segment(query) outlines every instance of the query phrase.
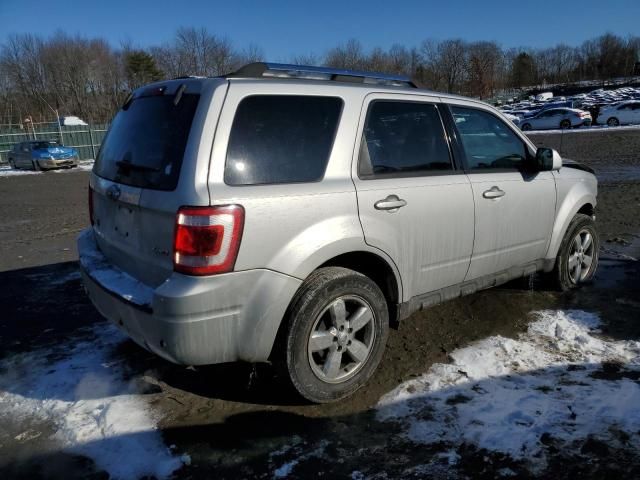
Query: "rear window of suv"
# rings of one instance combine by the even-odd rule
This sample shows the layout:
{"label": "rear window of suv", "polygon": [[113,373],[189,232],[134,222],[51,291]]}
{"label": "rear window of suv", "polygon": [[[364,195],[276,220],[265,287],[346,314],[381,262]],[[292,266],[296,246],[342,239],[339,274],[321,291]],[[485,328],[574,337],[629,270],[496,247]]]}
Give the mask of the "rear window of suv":
{"label": "rear window of suv", "polygon": [[333,97],[278,95],[255,95],[243,99],[238,106],[232,127],[227,153],[224,177],[225,183],[229,185],[246,185],[313,182],[323,178],[331,151],[343,104],[341,98]]}
{"label": "rear window of suv", "polygon": [[174,190],[177,184],[187,141],[200,96],[196,94],[179,93],[178,96],[168,95],[139,96],[127,103],[117,114],[96,158],[94,172],[99,176],[122,184],[158,190]]}

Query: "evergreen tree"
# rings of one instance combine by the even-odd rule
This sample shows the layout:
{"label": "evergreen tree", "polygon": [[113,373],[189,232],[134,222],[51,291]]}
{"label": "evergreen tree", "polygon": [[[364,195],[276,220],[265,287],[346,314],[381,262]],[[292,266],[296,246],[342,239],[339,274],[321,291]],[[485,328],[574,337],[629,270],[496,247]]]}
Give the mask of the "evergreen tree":
{"label": "evergreen tree", "polygon": [[137,50],[125,53],[125,73],[129,86],[132,90],[144,84],[159,80],[163,78],[162,72],[157,68],[155,60],[151,55],[143,51]]}

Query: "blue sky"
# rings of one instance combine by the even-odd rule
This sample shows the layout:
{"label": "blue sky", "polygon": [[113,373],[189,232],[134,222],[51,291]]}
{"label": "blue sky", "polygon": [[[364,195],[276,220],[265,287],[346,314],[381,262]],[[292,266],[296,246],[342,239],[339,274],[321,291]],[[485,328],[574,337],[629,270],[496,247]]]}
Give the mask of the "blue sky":
{"label": "blue sky", "polygon": [[631,34],[640,35],[640,0],[583,0],[577,1],[519,0],[464,0],[338,1],[328,0],[313,2],[296,1],[188,0],[98,0],[80,1],[0,0],[1,42],[11,33],[40,33],[47,36],[59,28],[73,34],[104,37],[115,46],[126,40],[140,48],[168,41],[179,26],[204,26],[211,32],[229,38],[237,48],[243,48],[252,43],[260,46],[269,60],[287,60],[293,55],[311,53],[322,54],[329,48],[352,38],[358,38],[367,49],[376,46],[387,48],[396,42],[413,47],[426,38],[442,39],[458,37],[468,40],[493,40],[505,47],[529,46],[543,47],[562,42],[573,45],[606,32],[611,32],[624,36]]}

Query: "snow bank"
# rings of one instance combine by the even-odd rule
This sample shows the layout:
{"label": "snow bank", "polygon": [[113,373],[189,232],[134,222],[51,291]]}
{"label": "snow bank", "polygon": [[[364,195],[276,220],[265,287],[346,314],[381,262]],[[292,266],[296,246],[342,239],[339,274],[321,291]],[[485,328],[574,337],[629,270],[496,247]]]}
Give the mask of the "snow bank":
{"label": "snow bank", "polygon": [[[611,133],[624,130],[636,130],[640,129],[640,125],[633,124],[631,125],[625,125],[613,127],[610,127],[606,125],[593,125],[588,127],[584,126],[574,129],[561,129],[539,130],[530,130],[523,132],[527,135],[562,134],[594,133],[599,132],[607,132]],[[526,123],[521,119],[520,124]]]}
{"label": "snow bank", "polygon": [[[488,338],[453,352],[451,364],[434,364],[427,373],[416,379],[404,383],[380,399],[377,414],[379,420],[400,422],[405,428],[406,436],[415,442],[429,444],[440,442],[456,446],[470,444],[485,449],[510,455],[514,458],[544,463],[544,447],[540,439],[551,439],[563,447],[569,447],[572,441],[585,440],[589,435],[615,442],[613,430],[631,433],[634,442],[640,443],[636,434],[640,429],[640,387],[635,379],[640,369],[640,341],[613,341],[597,337],[599,320],[596,315],[580,311],[544,311],[535,313],[537,319],[518,340],[498,336]],[[603,364],[611,365],[615,375],[603,375]]]}
{"label": "snow bank", "polygon": [[8,165],[0,165],[0,178],[27,175],[38,175],[51,172],[58,173],[65,173],[81,171],[91,171],[94,164],[94,159],[84,160],[80,161],[77,167],[70,169],[58,169],[47,171],[38,171],[18,169],[13,169]]}
{"label": "snow bank", "polygon": [[36,420],[54,422],[56,430],[54,441],[64,450],[90,457],[98,468],[105,470],[114,479],[130,479],[151,476],[164,479],[183,464],[165,445],[156,427],[156,418],[134,386],[125,380],[123,367],[116,363],[111,363],[111,353],[126,338],[111,324],[101,324],[88,333],[91,340],[70,342],[55,349],[46,349],[12,357],[0,363],[0,395],[0,416],[31,424]]}

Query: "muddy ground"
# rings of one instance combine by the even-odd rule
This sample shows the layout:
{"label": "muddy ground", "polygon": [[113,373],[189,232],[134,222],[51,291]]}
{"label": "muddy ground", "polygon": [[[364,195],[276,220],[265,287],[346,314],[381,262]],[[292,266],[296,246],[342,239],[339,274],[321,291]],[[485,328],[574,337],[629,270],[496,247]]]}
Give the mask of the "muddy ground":
{"label": "muddy ground", "polygon": [[[223,365],[194,370],[172,365],[127,342],[116,353],[116,361],[125,363],[132,378],[142,377],[148,401],[163,415],[159,425],[167,445],[176,445],[176,451],[188,452],[192,461],[177,472],[177,478],[272,478],[277,467],[290,460],[298,460],[291,478],[412,478],[423,478],[420,468],[434,453],[407,441],[392,424],[376,422],[372,408],[384,393],[426,371],[433,362],[447,362],[448,353],[477,339],[497,334],[513,337],[526,328],[533,310],[552,308],[579,308],[600,313],[605,325],[604,333],[618,339],[640,339],[640,265],[636,260],[640,255],[640,131],[531,135],[535,143],[557,148],[567,157],[593,165],[601,179],[596,220],[602,237],[602,264],[593,284],[575,293],[560,294],[543,288],[539,280],[514,282],[500,288],[484,291],[413,315],[392,333],[380,368],[370,383],[350,399],[331,405],[309,405],[300,401],[269,366]],[[77,276],[75,236],[88,222],[86,212],[87,174],[79,172],[0,178],[0,359],[83,335],[80,328],[104,322],[87,300]],[[0,477],[5,478],[105,478],[87,459],[56,451],[43,435],[32,441],[16,441],[22,425],[0,425]],[[640,456],[636,452],[585,441],[578,453],[568,457],[549,444],[551,463],[536,476],[560,478],[611,478],[640,476]],[[443,477],[495,478],[500,470],[508,467],[521,478],[533,476],[523,465],[503,456],[468,448],[454,469],[443,469]],[[356,470],[365,476],[352,477]],[[66,277],[71,281],[55,282]]]}

